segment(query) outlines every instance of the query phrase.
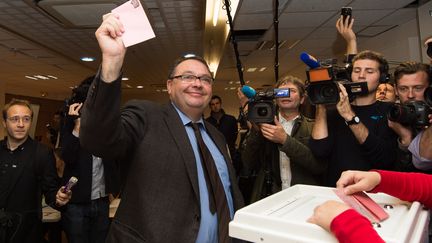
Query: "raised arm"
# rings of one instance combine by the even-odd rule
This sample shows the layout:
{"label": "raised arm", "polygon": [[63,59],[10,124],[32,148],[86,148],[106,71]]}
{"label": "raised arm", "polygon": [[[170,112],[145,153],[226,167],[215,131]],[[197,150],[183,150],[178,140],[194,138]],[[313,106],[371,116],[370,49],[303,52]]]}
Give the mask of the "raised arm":
{"label": "raised arm", "polygon": [[100,48],[102,53],[101,75],[101,79],[105,82],[110,83],[114,81],[119,77],[123,63],[126,52],[126,48],[125,48],[121,37],[124,32],[124,28],[117,14],[110,13],[103,16],[103,21],[101,25],[97,30],[95,34]]}

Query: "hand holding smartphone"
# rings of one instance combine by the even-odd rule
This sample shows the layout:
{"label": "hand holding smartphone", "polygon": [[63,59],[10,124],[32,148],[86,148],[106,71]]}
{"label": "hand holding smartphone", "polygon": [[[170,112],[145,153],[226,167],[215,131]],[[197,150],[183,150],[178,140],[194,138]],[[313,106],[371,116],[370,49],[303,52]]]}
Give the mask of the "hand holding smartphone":
{"label": "hand holding smartphone", "polygon": [[64,187],[63,192],[65,193],[69,192],[74,185],[78,182],[78,179],[76,177],[72,176],[69,180],[67,184]]}
{"label": "hand holding smartphone", "polygon": [[352,8],[350,7],[342,7],[341,10],[341,15],[343,19],[343,22],[345,22],[346,18],[349,18],[349,22],[351,22],[352,12]]}

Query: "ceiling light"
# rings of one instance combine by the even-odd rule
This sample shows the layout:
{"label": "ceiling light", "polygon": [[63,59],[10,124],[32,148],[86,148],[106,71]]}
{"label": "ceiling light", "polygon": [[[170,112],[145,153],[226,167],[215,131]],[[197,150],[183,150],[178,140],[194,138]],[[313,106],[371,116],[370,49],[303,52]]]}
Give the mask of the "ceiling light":
{"label": "ceiling light", "polygon": [[126,81],[130,79],[127,77],[122,77],[122,81]]}
{"label": "ceiling light", "polygon": [[220,0],[214,0],[213,18],[213,26],[216,27],[218,21],[220,6]]}
{"label": "ceiling light", "polygon": [[189,54],[185,54],[183,57],[185,58],[189,58],[197,56],[196,55],[191,53],[187,53]]}
{"label": "ceiling light", "polygon": [[262,72],[266,70],[266,67],[263,67],[259,69],[259,72]]}
{"label": "ceiling light", "polygon": [[46,80],[50,78],[47,77],[42,75],[34,75],[35,78],[40,79]]}
{"label": "ceiling light", "polygon": [[140,89],[145,88],[141,85],[136,86],[137,89]]}
{"label": "ceiling light", "polygon": [[26,78],[34,80],[36,80],[38,79],[32,76],[25,76]]}
{"label": "ceiling light", "polygon": [[249,68],[248,67],[247,72],[254,72],[258,69],[255,67],[251,68]]}
{"label": "ceiling light", "polygon": [[86,62],[91,62],[95,61],[95,58],[93,57],[81,57],[80,60]]}

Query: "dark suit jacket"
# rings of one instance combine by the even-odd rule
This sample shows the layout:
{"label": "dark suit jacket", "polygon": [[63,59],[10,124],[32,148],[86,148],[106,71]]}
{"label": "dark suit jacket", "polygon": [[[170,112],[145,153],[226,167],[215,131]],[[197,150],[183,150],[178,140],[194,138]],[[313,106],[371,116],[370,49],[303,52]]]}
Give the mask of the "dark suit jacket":
{"label": "dark suit jacket", "polygon": [[[100,81],[97,77],[91,87],[82,114],[80,137],[82,145],[96,155],[103,157],[120,158],[125,184],[122,194],[122,200],[111,226],[107,242],[195,242],[200,224],[200,210],[198,180],[196,162],[192,148],[185,129],[177,112],[171,104],[161,105],[145,101],[131,101],[120,111],[120,84],[119,80],[109,84]],[[229,170],[234,208],[238,209],[243,206],[243,200],[235,179],[235,174],[229,158],[223,135],[207,122],[206,125],[209,133],[224,156]]]}

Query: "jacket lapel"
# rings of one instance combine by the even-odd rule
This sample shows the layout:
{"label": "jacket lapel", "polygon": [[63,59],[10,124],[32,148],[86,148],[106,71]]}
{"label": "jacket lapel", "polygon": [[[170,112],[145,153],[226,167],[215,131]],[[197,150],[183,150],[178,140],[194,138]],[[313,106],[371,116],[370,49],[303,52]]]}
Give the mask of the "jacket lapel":
{"label": "jacket lapel", "polygon": [[184,126],[177,112],[173,106],[170,104],[165,106],[166,110],[166,115],[164,121],[174,140],[177,146],[177,150],[178,150],[185,164],[186,169],[197,200],[199,202],[198,172],[197,173],[196,161],[192,147]]}

